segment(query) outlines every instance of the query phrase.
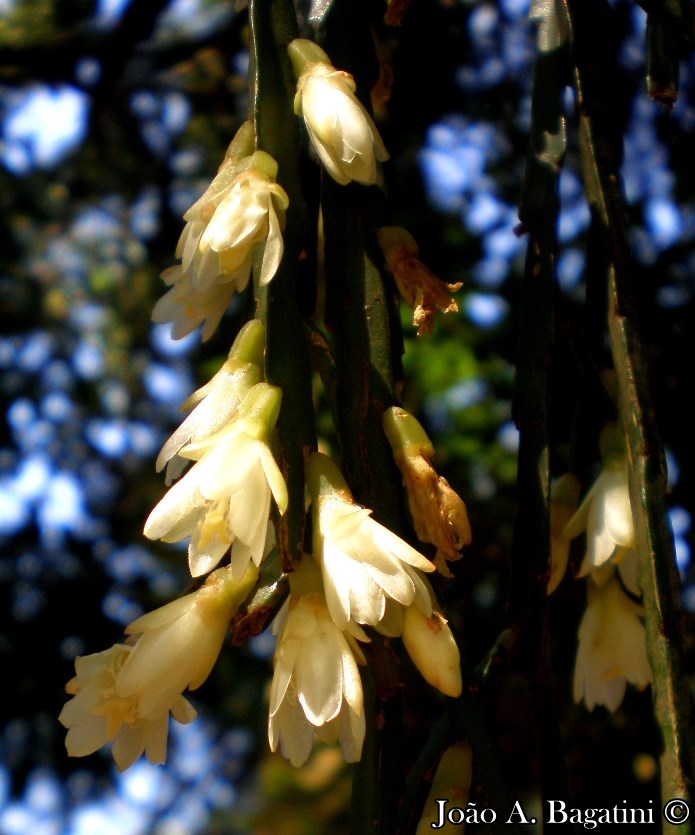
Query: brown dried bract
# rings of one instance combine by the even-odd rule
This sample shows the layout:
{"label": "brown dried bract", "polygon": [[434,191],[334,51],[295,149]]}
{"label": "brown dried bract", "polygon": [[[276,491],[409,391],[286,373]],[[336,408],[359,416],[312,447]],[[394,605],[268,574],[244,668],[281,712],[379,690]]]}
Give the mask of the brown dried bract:
{"label": "brown dried bract", "polygon": [[447,565],[447,561],[458,561],[461,557],[460,550],[471,542],[472,534],[465,504],[444,478],[438,475],[424,455],[415,458],[411,456],[395,455],[395,461],[402,474],[414,527],[417,536],[420,541],[435,545],[437,550],[434,562],[439,572],[447,577],[453,577]]}
{"label": "brown dried bract", "polygon": [[437,312],[447,313],[458,311],[458,305],[451,295],[462,287],[462,282],[450,284],[440,279],[426,267],[414,253],[405,246],[394,258],[390,268],[401,295],[408,305],[414,309],[413,324],[417,329],[418,336],[432,333],[434,326],[434,317]]}

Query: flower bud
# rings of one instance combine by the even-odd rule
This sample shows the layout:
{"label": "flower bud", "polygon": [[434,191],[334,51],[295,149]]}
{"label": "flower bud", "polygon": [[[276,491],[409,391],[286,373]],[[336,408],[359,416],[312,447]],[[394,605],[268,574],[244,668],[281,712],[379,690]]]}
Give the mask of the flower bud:
{"label": "flower bud", "polygon": [[434,609],[428,618],[415,606],[409,606],[405,609],[402,636],[404,645],[415,665],[427,682],[438,689],[447,696],[456,697],[460,695],[462,690],[462,682],[459,650],[446,620],[440,612]]}
{"label": "flower bud", "polygon": [[465,504],[444,478],[437,474],[430,462],[435,450],[419,422],[401,407],[391,407],[383,412],[383,427],[393,452],[395,462],[401,472],[415,531],[420,541],[435,544],[437,551],[434,562],[440,572],[445,576],[451,577],[446,561],[455,561],[461,558],[460,549],[471,542],[472,535]]}
{"label": "flower bud", "polygon": [[294,103],[295,112],[303,117],[310,139],[321,161],[332,178],[341,185],[354,181],[367,185],[377,182],[377,162],[388,159],[388,154],[372,118],[355,95],[356,86],[352,75],[334,68],[325,52],[314,42],[304,39],[296,39],[289,44],[288,51],[297,81],[297,90]]}

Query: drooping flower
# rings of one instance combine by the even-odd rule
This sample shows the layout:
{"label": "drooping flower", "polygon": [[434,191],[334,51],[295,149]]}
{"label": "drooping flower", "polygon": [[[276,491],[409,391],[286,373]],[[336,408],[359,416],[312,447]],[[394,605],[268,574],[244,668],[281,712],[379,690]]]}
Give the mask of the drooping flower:
{"label": "drooping flower", "polygon": [[72,698],[64,707],[58,719],[68,730],[66,745],[69,756],[86,756],[111,741],[115,763],[122,772],[144,753],[151,763],[164,763],[166,756],[169,715],[183,724],[195,719],[196,712],[182,694],[185,689],[194,690],[204,682],[216,661],[231,617],[252,588],[257,576],[257,568],[250,567],[241,582],[234,581],[228,568],[216,571],[200,589],[139,618],[128,626],[126,631],[131,637],[128,644],[117,644],[105,651],[75,659],[76,676],[65,687]]}
{"label": "drooping flower", "polygon": [[641,619],[644,610],[624,593],[614,574],[609,580],[600,585],[589,577],[588,604],[579,629],[579,642],[574,675],[574,697],[576,702],[584,701],[588,709],[592,710],[597,705],[604,705],[611,711],[615,711],[622,701],[628,682],[641,691],[653,680],[647,654],[645,629]]}
{"label": "drooping flower", "polygon": [[580,571],[580,577],[601,567],[610,560],[614,563],[620,562],[635,543],[633,518],[629,494],[628,475],[628,462],[624,444],[624,437],[618,423],[608,423],[601,432],[602,467],[601,472],[577,510],[564,528],[564,538],[571,539],[586,530],[586,552]]}
{"label": "drooping flower", "polygon": [[[193,270],[203,284],[207,283],[204,269],[195,270],[196,258],[202,262],[211,253],[216,253],[219,276],[236,275],[239,289],[245,287],[250,272],[253,253],[257,245],[264,245],[264,250],[260,271],[259,283],[262,287],[271,280],[278,268],[283,252],[282,230],[284,226],[284,213],[289,203],[286,193],[275,181],[278,165],[266,152],[258,151],[238,163],[237,172],[199,237],[195,236],[197,246],[191,260]],[[186,263],[185,245],[183,257]]]}
{"label": "drooping flower", "polygon": [[164,271],[160,276],[170,289],[154,305],[152,319],[156,324],[172,323],[172,338],[180,339],[202,325],[201,337],[204,342],[213,334],[227,309],[237,286],[231,282],[216,282],[203,289],[197,289],[191,276],[183,270],[179,264]]}
{"label": "drooping flower", "polygon": [[437,600],[433,589],[426,577],[422,576],[420,580],[427,590],[430,598],[431,610],[429,615],[424,614],[418,605],[405,606],[387,597],[385,614],[374,627],[380,634],[390,638],[400,637],[409,656],[420,673],[428,683],[446,695],[453,697],[460,695],[462,688],[462,678],[460,662],[460,654],[452,632]]}
{"label": "drooping flower", "polygon": [[345,481],[334,463],[322,453],[312,453],[306,463],[306,479],[312,501],[314,556],[321,565],[328,608],[338,628],[345,629],[350,621],[376,626],[385,615],[387,597],[405,606],[416,604],[425,616],[430,616],[432,609],[429,593],[417,570],[428,572],[435,570],[433,564],[398,536],[371,518],[371,511],[355,503]]}
{"label": "drooping flower", "polygon": [[201,441],[185,445],[178,454],[197,462],[165,495],[149,516],[143,531],[148,538],[172,542],[191,537],[189,548],[189,566],[193,576],[200,576],[215,567],[231,545],[231,567],[236,580],[242,576],[250,559],[258,566],[265,553],[271,494],[282,514],[287,508],[287,487],[270,448],[270,435],[279,414],[281,391],[276,387],[259,382],[248,391],[239,405],[236,416],[225,428]]}
{"label": "drooping flower", "polygon": [[339,741],[346,762],[356,762],[360,757],[365,731],[362,684],[357,664],[366,662],[356,639],[368,641],[367,637],[355,623],[349,624],[346,630],[341,630],[331,618],[321,586],[321,578],[312,558],[308,554],[290,578],[291,596],[273,628],[279,628],[274,660],[274,674],[270,692],[268,735],[271,751],[279,748],[295,767],[306,762],[316,739],[331,744]]}
{"label": "drooping flower", "polygon": [[419,541],[436,545],[435,567],[445,576],[453,577],[445,562],[461,559],[460,549],[471,542],[472,535],[465,504],[445,479],[437,474],[431,464],[434,448],[421,425],[412,415],[398,407],[391,407],[383,412],[383,427],[393,452],[395,462],[402,474],[414,528]]}
{"label": "drooping flower", "polygon": [[430,334],[434,328],[434,317],[437,312],[445,313],[458,311],[458,305],[451,295],[462,287],[462,282],[451,284],[445,282],[432,273],[418,258],[419,248],[411,234],[399,227],[382,227],[377,232],[377,240],[384,256],[386,267],[393,276],[402,299],[413,309],[413,324],[417,329],[417,335]]}
{"label": "drooping flower", "polygon": [[207,384],[192,394],[182,405],[182,410],[195,407],[163,446],[156,461],[156,468],[158,472],[167,464],[166,481],[167,485],[179,476],[189,461],[178,455],[179,449],[192,442],[199,442],[221,430],[234,416],[245,394],[263,378],[262,370],[265,328],[260,320],[254,319],[244,325],[237,336],[223,365]]}
{"label": "drooping flower", "polygon": [[234,292],[244,290],[248,283],[254,252],[259,247],[264,247],[259,277],[260,286],[267,284],[277,271],[283,252],[282,233],[288,201],[286,193],[275,181],[278,165],[266,152],[253,150],[253,125],[245,123],[231,144],[218,173],[205,193],[183,216],[187,222],[175,252],[181,263],[165,271],[162,276],[171,289],[155,305],[152,318],[157,322],[174,321],[174,337],[179,338],[204,323],[203,338],[208,338],[214,332]]}
{"label": "drooping flower", "polygon": [[288,49],[297,81],[297,90],[294,102],[295,113],[302,116],[313,145],[327,171],[337,183],[344,185],[354,180],[367,186],[377,181],[377,160],[385,161],[389,156],[373,120],[355,95],[356,84],[349,73],[335,69],[325,52],[314,42],[304,39],[296,39],[289,44]]}

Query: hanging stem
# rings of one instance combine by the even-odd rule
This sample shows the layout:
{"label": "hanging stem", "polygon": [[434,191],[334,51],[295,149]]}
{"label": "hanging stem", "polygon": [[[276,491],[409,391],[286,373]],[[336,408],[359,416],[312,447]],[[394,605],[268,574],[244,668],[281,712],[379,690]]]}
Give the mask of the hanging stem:
{"label": "hanging stem", "polygon": [[277,273],[269,286],[260,292],[260,316],[265,319],[267,332],[266,371],[268,382],[281,387],[283,394],[282,406],[277,426],[280,445],[280,462],[288,485],[289,503],[287,513],[278,520],[278,549],[282,568],[287,572],[300,560],[303,549],[305,518],[304,493],[304,459],[316,445],[308,347],[298,299],[299,288],[311,279],[300,274],[301,252],[306,243],[308,225],[298,166],[299,125],[293,109],[295,82],[287,52],[287,44],[298,35],[294,6],[291,0],[250,0],[250,14],[253,60],[252,104],[258,147],[270,153],[278,163],[278,180],[289,196],[289,205],[284,233],[284,255]]}
{"label": "hanging stem", "polygon": [[[357,501],[373,509],[375,519],[398,533],[404,534],[404,510],[400,476],[393,461],[391,450],[382,429],[383,409],[396,404],[394,356],[399,356],[402,343],[397,319],[381,275],[370,253],[375,249],[374,232],[381,221],[374,215],[385,198],[376,186],[368,188],[353,184],[342,187],[324,175],[322,193],[326,285],[325,322],[332,342],[335,365],[335,424],[341,448],[343,471]],[[367,732],[362,757],[354,772],[350,830],[355,835],[392,832],[403,783],[403,760],[401,748],[401,674],[394,650],[380,635],[375,634],[369,649],[371,674],[365,680],[365,709],[367,716]],[[378,74],[366,3],[336,0],[320,23],[319,40],[336,66],[354,74],[358,96],[369,109],[369,84]]]}
{"label": "hanging stem", "polygon": [[[582,156],[586,192],[601,222],[608,261],[608,326],[613,360],[617,374],[620,411],[627,439],[630,468],[630,493],[639,563],[639,580],[644,598],[648,652],[653,674],[653,695],[656,719],[662,734],[661,777],[663,799],[680,798],[687,801],[693,800],[695,744],[693,702],[683,664],[683,631],[672,537],[667,522],[665,465],[657,431],[648,383],[646,355],[639,333],[624,218],[624,202],[620,187],[618,164],[622,139],[610,122],[612,64],[606,63],[598,83],[592,83],[587,67],[590,58],[595,56],[596,44],[589,28],[591,22],[585,7],[574,0],[564,0],[563,7],[571,33],[574,53],[574,77],[579,106]],[[664,822],[664,832],[685,830]]]}
{"label": "hanging stem", "polygon": [[520,432],[517,485],[517,514],[512,545],[512,565],[508,606],[512,627],[518,636],[514,662],[529,679],[534,701],[542,801],[565,797],[564,762],[552,688],[547,635],[547,583],[550,560],[549,378],[554,352],[554,296],[558,202],[558,181],[566,146],[562,99],[567,67],[563,32],[552,7],[539,19],[538,36],[539,49],[534,74],[531,133],[520,216],[528,238],[512,416]]}

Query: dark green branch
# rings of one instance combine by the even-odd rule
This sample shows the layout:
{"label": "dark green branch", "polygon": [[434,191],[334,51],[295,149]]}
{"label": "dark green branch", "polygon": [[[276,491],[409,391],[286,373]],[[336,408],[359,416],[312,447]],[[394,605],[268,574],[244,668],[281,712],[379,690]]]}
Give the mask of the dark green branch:
{"label": "dark green branch", "polygon": [[289,0],[251,0],[250,9],[254,74],[252,101],[258,148],[266,151],[278,161],[278,181],[286,191],[290,200],[284,234],[284,255],[277,273],[266,290],[260,293],[260,314],[265,320],[267,330],[266,375],[269,382],[282,387],[283,399],[277,427],[280,444],[280,463],[288,485],[289,505],[286,513],[278,522],[278,543],[282,566],[289,571],[303,552],[305,516],[304,497],[304,458],[316,445],[308,349],[298,298],[299,289],[305,276],[301,275],[301,253],[306,243],[308,225],[298,166],[299,126],[293,108],[295,82],[287,53],[287,44],[298,35],[293,3]]}
{"label": "dark green branch", "polygon": [[[624,204],[619,177],[621,138],[610,124],[612,56],[602,55],[603,67],[600,83],[593,83],[586,66],[595,57],[596,44],[591,35],[590,10],[574,0],[565,0],[563,8],[573,38],[575,83],[578,98],[585,186],[591,203],[601,222],[608,262],[608,324],[614,364],[617,374],[620,411],[626,435],[630,465],[630,493],[640,567],[639,582],[644,596],[648,652],[653,674],[653,694],[655,713],[662,737],[661,774],[663,798],[693,799],[695,746],[692,696],[683,665],[683,631],[672,537],[667,522],[665,466],[657,431],[648,381],[645,349],[639,333],[629,251],[626,237]],[[664,823],[664,831],[686,831]]]}
{"label": "dark green branch", "polygon": [[548,646],[547,582],[550,562],[550,530],[549,515],[550,493],[550,376],[554,354],[554,296],[558,202],[558,180],[565,153],[565,128],[561,96],[566,82],[567,64],[563,30],[554,14],[549,11],[539,23],[539,49],[534,74],[531,133],[520,216],[528,238],[512,414],[520,433],[517,484],[517,514],[512,545],[512,565],[508,605],[511,626],[518,638],[514,663],[530,681],[534,705],[542,801],[565,797],[564,762],[552,688]]}

